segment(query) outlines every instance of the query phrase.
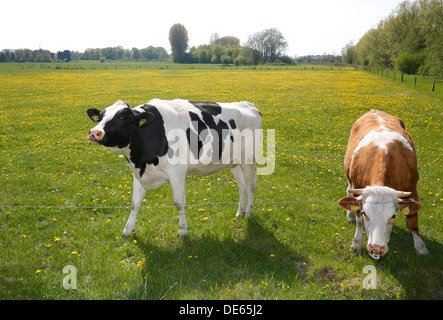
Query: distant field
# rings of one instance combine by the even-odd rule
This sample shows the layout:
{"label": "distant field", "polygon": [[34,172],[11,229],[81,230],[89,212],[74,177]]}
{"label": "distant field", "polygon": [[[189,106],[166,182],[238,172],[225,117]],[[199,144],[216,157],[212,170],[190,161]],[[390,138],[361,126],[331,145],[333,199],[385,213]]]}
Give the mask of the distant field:
{"label": "distant field", "polygon": [[[426,94],[377,75],[348,68],[326,67],[311,70],[307,67],[222,68],[218,66],[182,66],[170,64],[104,63],[80,64],[52,64],[0,64],[0,299],[443,299],[443,293],[443,182],[443,109],[440,94]],[[253,219],[235,219],[239,191],[230,170],[211,176],[195,176],[187,178],[187,218],[190,229],[188,239],[177,239],[178,219],[169,184],[148,192],[136,224],[134,237],[125,240],[120,237],[130,210],[132,187],[132,175],[124,158],[87,142],[87,132],[94,125],[86,115],[86,109],[92,107],[102,109],[121,99],[134,107],[153,98],[224,102],[246,100],[254,103],[262,112],[264,129],[276,129],[276,166],[273,175],[259,177]],[[343,161],[350,129],[357,118],[374,107],[402,118],[417,147],[420,181],[418,186],[422,207],[419,217],[420,232],[431,254],[427,259],[416,256],[411,235],[405,226],[404,217],[399,216],[393,228],[388,256],[377,261],[370,258],[365,250],[357,257],[349,249],[356,226],[347,223],[346,213],[336,202],[347,193]],[[374,264],[377,272],[377,290],[365,289],[363,267]],[[77,289],[64,289],[64,266],[74,266],[77,273]]]}

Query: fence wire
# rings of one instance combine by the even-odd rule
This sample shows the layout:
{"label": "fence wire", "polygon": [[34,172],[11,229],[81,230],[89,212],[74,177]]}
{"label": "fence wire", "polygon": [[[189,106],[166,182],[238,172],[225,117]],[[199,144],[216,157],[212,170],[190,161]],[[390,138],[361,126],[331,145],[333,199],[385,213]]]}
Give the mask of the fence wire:
{"label": "fence wire", "polygon": [[[67,209],[94,209],[98,210],[103,209],[127,209],[131,208],[131,205],[119,206],[78,206],[74,205],[70,206],[63,206],[51,205],[47,206],[41,205],[0,205],[0,208],[13,209],[58,209],[62,210]],[[271,201],[255,201],[253,205],[287,204],[318,203],[323,203],[338,204],[339,199],[335,200],[305,200]],[[188,208],[206,206],[231,205],[237,205],[240,203],[238,202],[205,202],[197,204],[185,205],[185,208]],[[154,209],[171,208],[176,208],[176,205],[162,205],[152,206],[148,205],[146,206],[142,205],[140,208]],[[433,200],[429,199],[425,199],[418,202],[429,202],[442,203],[443,201],[438,199]]]}

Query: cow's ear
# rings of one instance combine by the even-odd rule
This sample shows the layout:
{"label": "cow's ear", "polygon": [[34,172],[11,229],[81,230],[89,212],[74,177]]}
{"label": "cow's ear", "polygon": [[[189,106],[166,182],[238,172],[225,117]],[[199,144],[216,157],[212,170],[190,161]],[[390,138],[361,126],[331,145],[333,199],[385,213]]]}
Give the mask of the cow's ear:
{"label": "cow's ear", "polygon": [[155,117],[153,113],[149,112],[143,112],[135,116],[135,122],[137,126],[142,127],[149,125],[154,119]]}
{"label": "cow's ear", "polygon": [[343,208],[349,211],[352,211],[361,210],[361,203],[362,205],[361,199],[360,199],[356,197],[346,197],[339,200],[339,205]]}
{"label": "cow's ear", "polygon": [[399,199],[399,202],[396,208],[406,215],[417,213],[421,208],[421,205],[417,202],[414,200],[410,198],[406,199]]}
{"label": "cow's ear", "polygon": [[101,111],[95,108],[91,108],[87,110],[88,117],[89,116],[93,122],[99,122],[100,121],[99,116]]}

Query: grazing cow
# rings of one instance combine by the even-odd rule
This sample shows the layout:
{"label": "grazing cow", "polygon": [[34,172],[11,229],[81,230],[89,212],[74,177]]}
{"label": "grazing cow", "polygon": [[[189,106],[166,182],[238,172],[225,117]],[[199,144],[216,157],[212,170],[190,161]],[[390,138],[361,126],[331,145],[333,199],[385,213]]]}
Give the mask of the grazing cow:
{"label": "grazing cow", "polygon": [[406,224],[412,234],[416,251],[420,255],[428,254],[427,248],[419,235],[418,222],[418,212],[421,208],[416,185],[419,179],[415,147],[411,136],[406,132],[404,123],[401,119],[383,112],[374,109],[357,119],[352,128],[344,161],[345,172],[347,177],[347,197],[340,199],[338,204],[348,211],[347,216],[350,222],[356,221],[357,225],[356,232],[351,246],[356,252],[360,252],[362,245],[363,223],[368,236],[367,248],[370,255],[375,259],[382,257],[388,252],[388,244],[393,224],[398,210],[406,212]]}
{"label": "grazing cow", "polygon": [[186,236],[188,227],[185,215],[185,180],[187,174],[197,174],[208,175],[230,167],[238,183],[240,197],[237,217],[245,216],[247,218],[251,216],[256,185],[256,150],[252,148],[257,140],[247,141],[248,139],[260,139],[262,124],[261,113],[250,102],[221,103],[195,102],[184,100],[169,101],[154,99],[148,103],[131,109],[125,102],[119,101],[101,111],[93,108],[87,110],[87,114],[94,122],[98,122],[97,126],[90,130],[88,138],[92,142],[106,147],[114,152],[123,152],[133,173],[133,191],[131,212],[122,235],[126,237],[133,232],[137,215],[147,189],[156,189],[169,180],[173,191],[174,202],[179,214],[179,227],[178,236]]}

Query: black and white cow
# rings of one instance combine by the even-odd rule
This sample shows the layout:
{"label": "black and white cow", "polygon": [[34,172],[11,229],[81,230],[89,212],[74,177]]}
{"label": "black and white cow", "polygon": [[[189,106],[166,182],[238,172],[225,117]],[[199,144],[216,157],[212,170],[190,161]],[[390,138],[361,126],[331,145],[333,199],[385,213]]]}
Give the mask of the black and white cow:
{"label": "black and white cow", "polygon": [[146,190],[158,188],[169,180],[172,186],[174,202],[179,214],[179,236],[186,236],[188,227],[185,215],[185,180],[187,174],[197,174],[208,175],[230,167],[238,183],[240,196],[237,217],[245,216],[247,218],[251,216],[257,179],[256,172],[257,142],[262,133],[262,121],[260,111],[248,102],[222,103],[195,102],[184,100],[174,100],[170,101],[156,99],[132,109],[125,102],[119,101],[101,111],[93,108],[87,110],[87,114],[94,122],[98,122],[97,126],[90,130],[88,138],[92,142],[106,147],[111,151],[123,153],[133,173],[133,191],[131,212],[122,235],[126,237],[133,232],[137,215],[140,209]]}

